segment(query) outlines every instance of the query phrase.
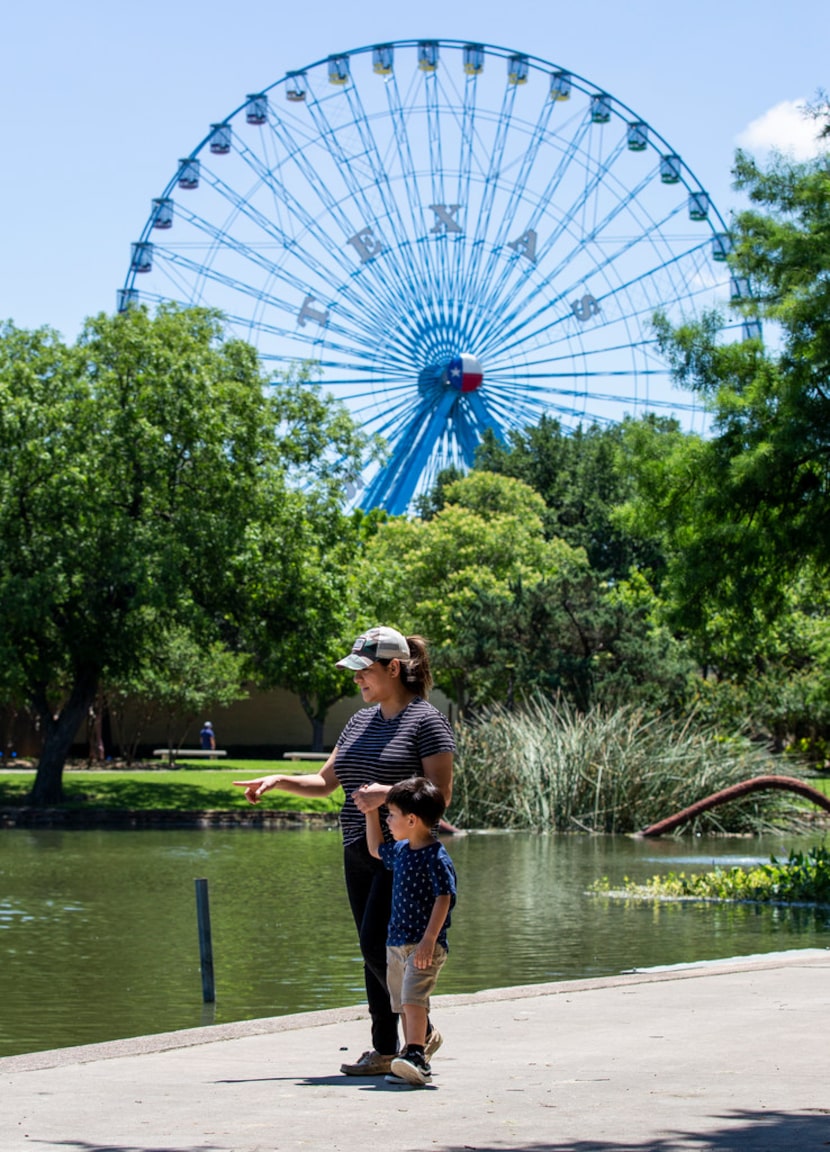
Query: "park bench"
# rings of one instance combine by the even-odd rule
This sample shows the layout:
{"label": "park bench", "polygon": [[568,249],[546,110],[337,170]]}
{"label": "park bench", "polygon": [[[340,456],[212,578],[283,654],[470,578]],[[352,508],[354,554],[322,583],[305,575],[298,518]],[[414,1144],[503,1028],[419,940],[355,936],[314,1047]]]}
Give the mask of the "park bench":
{"label": "park bench", "polygon": [[284,753],[283,759],[290,760],[328,760],[330,753],[323,752],[311,752],[293,751]]}
{"label": "park bench", "polygon": [[226,751],[217,749],[212,750],[208,749],[167,749],[163,748],[153,750],[154,757],[169,758],[218,757],[223,757],[227,755]]}

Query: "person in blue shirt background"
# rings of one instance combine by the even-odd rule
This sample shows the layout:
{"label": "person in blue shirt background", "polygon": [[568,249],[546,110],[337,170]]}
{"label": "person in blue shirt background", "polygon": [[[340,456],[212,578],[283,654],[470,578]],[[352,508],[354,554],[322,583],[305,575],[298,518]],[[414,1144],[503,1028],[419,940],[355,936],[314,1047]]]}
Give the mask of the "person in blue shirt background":
{"label": "person in blue shirt background", "polygon": [[215,750],[216,746],[216,741],[212,723],[206,720],[200,732],[200,745],[202,750],[209,751]]}

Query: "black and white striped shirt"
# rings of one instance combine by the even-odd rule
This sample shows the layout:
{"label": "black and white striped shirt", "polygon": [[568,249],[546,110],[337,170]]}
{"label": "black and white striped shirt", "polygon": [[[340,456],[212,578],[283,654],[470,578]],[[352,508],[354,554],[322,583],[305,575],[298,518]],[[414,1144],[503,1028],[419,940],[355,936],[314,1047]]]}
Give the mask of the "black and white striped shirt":
{"label": "black and white striped shirt", "polygon": [[[378,705],[358,711],[350,718],[337,741],[334,771],[345,792],[345,802],[341,810],[340,821],[345,845],[354,843],[365,838],[365,817],[355,806],[350,794],[364,784],[377,783],[390,785],[423,773],[422,761],[426,757],[445,752],[455,752],[455,742],[449,721],[439,710],[420,697],[415,697],[404,709],[391,719],[384,718]],[[385,839],[390,839],[385,823],[385,808],[381,808],[381,822]]]}

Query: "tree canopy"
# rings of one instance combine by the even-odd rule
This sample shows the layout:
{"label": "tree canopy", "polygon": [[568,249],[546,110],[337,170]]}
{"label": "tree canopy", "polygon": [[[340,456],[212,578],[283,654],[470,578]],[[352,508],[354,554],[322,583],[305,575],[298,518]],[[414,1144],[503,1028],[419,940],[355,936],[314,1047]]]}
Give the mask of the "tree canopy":
{"label": "tree canopy", "polygon": [[[736,163],[736,185],[747,194],[753,206],[736,217],[732,273],[745,288],[737,310],[764,321],[766,340],[724,341],[725,318],[711,315],[698,324],[674,329],[660,321],[657,334],[679,381],[704,396],[711,412],[712,434],[705,442],[681,445],[663,479],[668,498],[663,505],[662,529],[672,557],[670,582],[678,624],[702,636],[710,626],[713,611],[745,619],[744,637],[781,611],[786,588],[808,558],[826,572],[830,566],[830,264],[830,156],[804,165],[777,159],[766,171],[740,152]],[[645,518],[660,517],[660,506],[652,501]]]}
{"label": "tree canopy", "polygon": [[14,691],[36,709],[44,744],[32,796],[37,804],[60,800],[63,764],[75,734],[102,682],[124,679],[151,660],[168,631],[183,626],[206,646],[218,640],[238,649],[264,627],[270,644],[287,634],[301,613],[295,573],[304,566],[309,522],[324,536],[341,515],[336,493],[355,474],[360,438],[340,407],[322,402],[302,378],[268,389],[253,349],[242,342],[223,339],[218,317],[204,310],[167,307],[151,317],[144,309],[90,320],[76,344],[68,348],[50,331],[25,332],[7,323],[0,333],[0,536],[4,543],[4,563],[0,572],[0,632],[7,694]]}

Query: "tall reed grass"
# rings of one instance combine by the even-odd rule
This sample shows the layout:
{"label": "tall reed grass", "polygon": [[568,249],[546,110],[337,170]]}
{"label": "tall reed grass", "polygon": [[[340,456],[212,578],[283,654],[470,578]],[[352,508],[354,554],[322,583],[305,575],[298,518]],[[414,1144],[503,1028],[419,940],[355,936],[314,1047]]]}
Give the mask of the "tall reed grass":
{"label": "tall reed grass", "polygon": [[[634,707],[579,713],[566,703],[535,698],[515,711],[496,709],[457,730],[458,749],[451,817],[458,826],[632,834],[731,784],[771,771],[767,754],[740,738],[727,739],[690,721],[683,723],[667,718],[650,718]],[[754,832],[797,825],[798,806],[783,793],[757,793],[699,816],[691,831]]]}

